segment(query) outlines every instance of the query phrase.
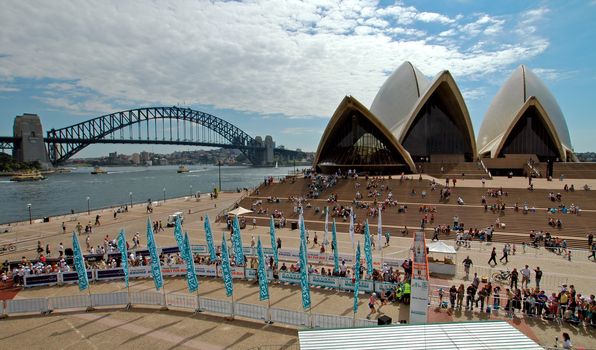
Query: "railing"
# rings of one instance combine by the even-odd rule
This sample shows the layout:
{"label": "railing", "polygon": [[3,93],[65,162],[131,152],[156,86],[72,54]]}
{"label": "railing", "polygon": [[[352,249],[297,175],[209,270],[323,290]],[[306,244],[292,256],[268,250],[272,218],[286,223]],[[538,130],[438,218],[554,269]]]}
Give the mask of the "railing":
{"label": "railing", "polygon": [[488,176],[488,179],[492,179],[492,176],[490,172],[487,168],[483,161],[480,158],[479,162],[481,166],[485,172]]}
{"label": "railing", "polygon": [[[55,310],[87,310],[87,308],[125,306],[130,304],[134,307],[148,307],[165,306],[192,312],[197,310],[197,297],[193,295],[171,293],[165,294],[166,304],[163,303],[164,294],[157,292],[116,292],[86,295],[85,294],[43,298],[19,299],[0,301],[0,314],[4,317],[14,315],[37,314],[46,314]],[[345,328],[354,326],[354,320],[350,317],[320,314],[274,308],[269,308],[262,306],[200,297],[200,310],[228,316],[237,316],[262,322],[274,322],[301,327],[316,328]],[[356,326],[363,327],[377,325],[376,320],[356,319]]]}

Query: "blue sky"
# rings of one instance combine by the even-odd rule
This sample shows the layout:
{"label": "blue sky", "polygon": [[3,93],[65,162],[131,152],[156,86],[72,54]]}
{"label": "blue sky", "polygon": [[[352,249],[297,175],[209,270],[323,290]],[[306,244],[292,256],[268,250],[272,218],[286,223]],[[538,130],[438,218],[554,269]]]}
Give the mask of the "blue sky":
{"label": "blue sky", "polygon": [[[334,0],[223,2],[215,1],[121,2],[12,1],[4,1],[0,16],[0,135],[10,135],[14,116],[27,112],[40,114],[45,129],[64,127],[100,115],[142,106],[181,105],[211,113],[231,122],[252,135],[272,134],[278,145],[315,152],[322,133],[332,113],[345,95],[352,95],[368,106],[387,76],[405,60],[409,60],[427,76],[432,77],[442,70],[450,70],[463,94],[477,133],[485,112],[497,90],[518,65],[525,64],[541,78],[554,94],[566,118],[575,151],[596,151],[593,101],[596,97],[596,24],[596,1],[402,1]],[[145,150],[164,153],[189,147],[100,145],[88,147],[77,156],[94,156],[117,150],[124,153]]]}

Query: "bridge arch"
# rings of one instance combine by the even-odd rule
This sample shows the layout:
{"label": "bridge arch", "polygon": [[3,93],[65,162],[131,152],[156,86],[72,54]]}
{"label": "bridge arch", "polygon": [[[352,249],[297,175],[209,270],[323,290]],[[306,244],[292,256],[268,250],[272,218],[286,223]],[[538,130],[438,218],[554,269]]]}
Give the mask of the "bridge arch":
{"label": "bridge arch", "polygon": [[[70,126],[58,129],[52,129],[47,132],[48,155],[51,163],[55,165],[62,163],[89,145],[100,143],[135,143],[205,146],[239,149],[254,165],[264,165],[264,156],[265,146],[263,142],[254,138],[233,124],[213,115],[188,108],[183,108],[175,107],[154,107],[140,108],[117,112],[98,117]],[[221,136],[218,142],[205,142],[205,140],[180,140],[179,121],[197,124]],[[131,133],[129,139],[113,137],[115,133],[133,125],[138,125],[138,133],[137,138],[133,138]],[[158,139],[158,121],[162,119],[162,140]],[[164,125],[167,119],[169,124],[169,140],[165,136]],[[171,125],[175,120],[178,132],[174,140]],[[142,126],[145,126],[146,137],[141,139]],[[152,124],[154,132],[150,130]]]}

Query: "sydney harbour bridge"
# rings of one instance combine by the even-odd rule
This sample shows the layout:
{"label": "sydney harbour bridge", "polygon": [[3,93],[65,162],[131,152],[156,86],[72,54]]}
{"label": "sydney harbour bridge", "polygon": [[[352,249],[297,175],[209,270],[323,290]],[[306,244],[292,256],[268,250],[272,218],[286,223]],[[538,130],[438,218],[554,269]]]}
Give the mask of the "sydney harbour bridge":
{"label": "sydney harbour bridge", "polygon": [[253,165],[262,166],[272,165],[276,161],[298,160],[304,158],[304,152],[291,150],[276,146],[271,136],[267,136],[263,139],[259,136],[253,137],[233,124],[213,115],[188,108],[175,107],[151,107],[134,109],[112,113],[91,119],[69,126],[58,129],[51,129],[44,135],[39,116],[31,114],[16,116],[12,136],[0,136],[0,149],[12,149],[13,154],[18,161],[38,161],[56,166],[64,162],[86,147],[95,144],[152,144],[196,146],[236,149],[240,150]]}

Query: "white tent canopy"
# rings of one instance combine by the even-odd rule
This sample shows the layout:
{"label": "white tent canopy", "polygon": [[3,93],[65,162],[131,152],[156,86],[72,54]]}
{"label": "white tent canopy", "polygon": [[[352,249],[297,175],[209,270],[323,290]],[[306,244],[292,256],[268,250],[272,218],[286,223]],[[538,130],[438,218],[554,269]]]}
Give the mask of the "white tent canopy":
{"label": "white tent canopy", "polygon": [[473,349],[484,350],[542,350],[542,347],[505,321],[483,321],[481,322],[455,323],[443,323],[419,325],[404,325],[358,328],[311,330],[299,331],[299,342],[301,350],[335,350],[339,349],[348,350],[352,349],[397,350],[469,350]]}
{"label": "white tent canopy", "polygon": [[441,241],[435,241],[437,242],[432,242],[427,245],[429,252],[433,253],[456,254],[456,251],[454,247],[447,244]]}
{"label": "white tent canopy", "polygon": [[228,212],[229,215],[239,216],[245,214],[251,213],[254,211],[250,210],[249,210],[239,206],[239,207],[233,210]]}

